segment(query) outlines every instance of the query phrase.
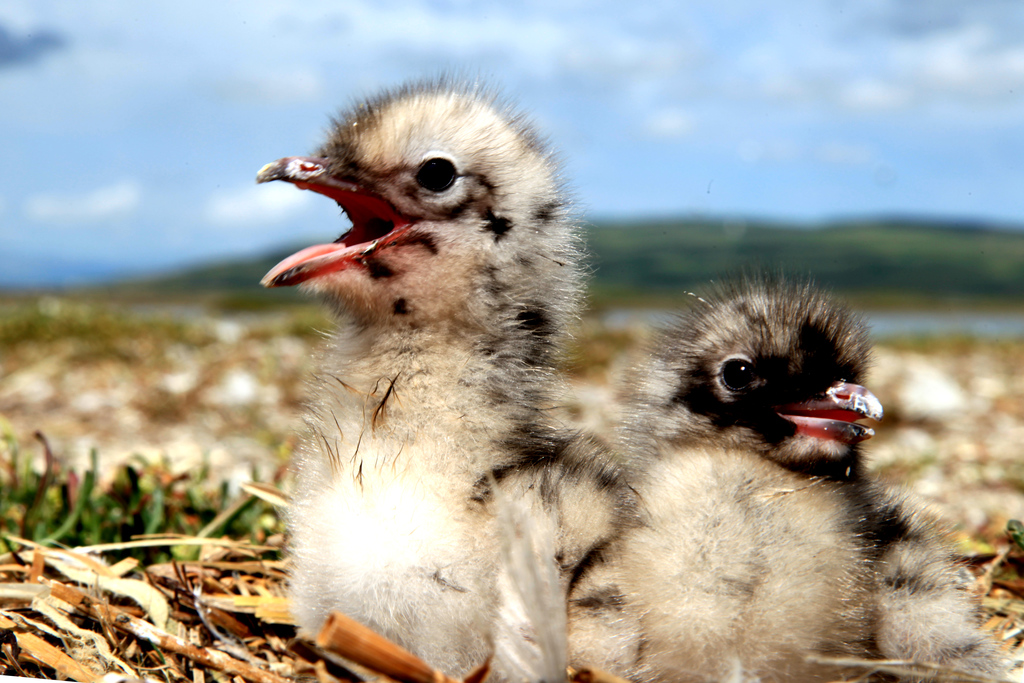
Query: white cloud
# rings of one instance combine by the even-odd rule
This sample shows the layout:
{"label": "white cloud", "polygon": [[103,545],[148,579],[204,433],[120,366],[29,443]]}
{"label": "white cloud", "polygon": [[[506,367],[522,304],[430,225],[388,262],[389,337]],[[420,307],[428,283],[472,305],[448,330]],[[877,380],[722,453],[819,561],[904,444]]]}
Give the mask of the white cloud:
{"label": "white cloud", "polygon": [[227,99],[236,100],[245,103],[260,103],[293,105],[314,102],[323,96],[324,88],[321,78],[315,73],[307,69],[298,69],[290,71],[282,71],[248,74],[223,79],[217,82],[215,89],[218,94]]}
{"label": "white cloud", "polygon": [[910,71],[922,85],[935,93],[967,98],[1012,96],[1015,90],[1019,93],[1024,77],[1024,42],[1004,43],[999,40],[991,26],[967,25],[904,47],[901,51],[901,60],[910,63]]}
{"label": "white cloud", "polygon": [[[894,113],[939,101],[954,102],[968,107],[1000,100],[1012,105],[1024,81],[1024,4],[1004,2],[953,2],[904,3],[899,0],[874,0],[868,3],[851,4],[845,14],[804,6],[811,15],[797,22],[785,9],[765,14],[766,26],[756,34],[726,31],[738,40],[731,54],[720,50],[715,65],[723,74],[717,83],[732,85],[731,92],[738,97],[760,96],[789,103],[811,103],[863,112]],[[718,36],[717,45],[730,45],[729,37]],[[805,28],[812,25],[817,28],[811,33]]]}
{"label": "white cloud", "polygon": [[800,159],[803,153],[800,145],[793,140],[777,140],[765,141],[748,139],[740,143],[737,149],[738,156],[745,162],[750,163],[775,162],[791,162]]}
{"label": "white cloud", "polygon": [[205,207],[204,216],[212,224],[230,227],[239,227],[256,224],[265,225],[279,222],[292,218],[298,213],[306,209],[313,199],[309,193],[301,191],[287,183],[271,183],[223,191],[209,197]]}
{"label": "white cloud", "polygon": [[863,145],[840,142],[828,142],[817,147],[814,151],[814,156],[817,160],[832,164],[843,165],[863,165],[871,163],[875,158],[875,153],[871,148]]}
{"label": "white cloud", "polygon": [[763,95],[769,99],[788,101],[806,100],[811,94],[809,84],[792,73],[775,73],[771,72],[763,75],[760,80],[758,88]]}
{"label": "white cloud", "polygon": [[847,107],[860,110],[892,110],[901,108],[912,102],[912,93],[907,88],[894,84],[871,78],[863,78],[853,81],[842,88],[839,94],[839,101]]}
{"label": "white cloud", "polygon": [[137,182],[126,180],[116,184],[99,188],[84,194],[41,193],[30,196],[25,200],[24,213],[27,218],[40,222],[74,224],[72,223],[110,221],[126,218],[135,212],[141,204],[142,192]]}
{"label": "white cloud", "polygon": [[693,132],[695,125],[695,121],[691,115],[679,109],[672,108],[657,111],[647,118],[644,124],[646,132],[654,137],[671,139],[683,137]]}
{"label": "white cloud", "polygon": [[862,144],[833,141],[817,144],[802,144],[794,140],[781,139],[771,140],[759,140],[749,139],[742,142],[737,149],[738,156],[746,163],[782,163],[814,161],[837,165],[858,166],[870,164],[876,160],[876,155],[872,148]]}

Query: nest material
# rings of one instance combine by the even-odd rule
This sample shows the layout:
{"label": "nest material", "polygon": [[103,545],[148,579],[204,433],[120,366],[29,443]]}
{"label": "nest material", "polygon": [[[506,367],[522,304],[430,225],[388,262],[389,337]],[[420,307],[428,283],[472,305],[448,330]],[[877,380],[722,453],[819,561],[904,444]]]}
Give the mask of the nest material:
{"label": "nest material", "polygon": [[[48,549],[15,537],[6,540],[19,550],[0,557],[0,674],[82,681],[140,679],[161,681],[282,683],[303,678],[326,683],[377,676],[406,683],[456,683],[392,643],[342,615],[332,615],[315,643],[296,638],[284,591],[285,570],[279,559],[280,539],[262,546],[225,539],[154,537],[118,544],[72,550]],[[1021,668],[1024,657],[1024,581],[995,579],[1007,567],[1024,575],[1024,556],[1006,551],[973,559],[971,565],[987,619],[985,628],[1002,641],[1008,656]],[[994,680],[908,662],[845,661],[841,664],[864,670],[863,682],[879,675],[919,674],[937,682]],[[97,558],[116,558],[118,552],[141,545],[199,545],[199,561],[140,566],[130,558],[109,565]],[[570,671],[570,681],[608,683],[619,680],[595,670]],[[465,681],[479,683],[487,676],[486,662]]]}

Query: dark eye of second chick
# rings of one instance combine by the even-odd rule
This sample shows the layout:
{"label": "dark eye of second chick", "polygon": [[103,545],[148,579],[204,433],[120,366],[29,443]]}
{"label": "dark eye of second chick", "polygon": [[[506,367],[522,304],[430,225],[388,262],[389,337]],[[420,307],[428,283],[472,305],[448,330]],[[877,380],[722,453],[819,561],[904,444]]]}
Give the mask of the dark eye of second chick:
{"label": "dark eye of second chick", "polygon": [[754,381],[754,375],[752,363],[744,359],[733,359],[726,362],[721,369],[721,377],[724,384],[729,390],[738,391],[748,386]]}
{"label": "dark eye of second chick", "polygon": [[416,179],[420,186],[433,192],[440,192],[450,187],[454,182],[456,175],[456,170],[452,162],[443,158],[433,158],[424,162],[417,173]]}

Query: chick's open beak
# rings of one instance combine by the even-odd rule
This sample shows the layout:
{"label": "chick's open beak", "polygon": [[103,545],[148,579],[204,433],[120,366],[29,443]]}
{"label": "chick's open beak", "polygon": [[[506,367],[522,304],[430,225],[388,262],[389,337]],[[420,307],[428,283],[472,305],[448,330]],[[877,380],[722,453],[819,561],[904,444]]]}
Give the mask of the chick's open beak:
{"label": "chick's open beak", "polygon": [[271,269],[260,283],[267,287],[290,286],[349,267],[362,265],[367,257],[378,249],[399,244],[412,222],[400,214],[386,199],[354,182],[331,175],[328,169],[328,159],[320,157],[286,157],[264,166],[257,175],[257,183],[283,180],[292,183],[301,189],[310,190],[334,199],[352,220],[352,229],[332,243],[311,246],[288,257]]}
{"label": "chick's open beak", "polygon": [[863,386],[845,382],[836,382],[822,394],[807,401],[776,406],[775,410],[782,417],[794,423],[798,434],[850,444],[861,442],[873,436],[874,430],[856,422],[863,418],[882,420],[884,410],[879,400]]}

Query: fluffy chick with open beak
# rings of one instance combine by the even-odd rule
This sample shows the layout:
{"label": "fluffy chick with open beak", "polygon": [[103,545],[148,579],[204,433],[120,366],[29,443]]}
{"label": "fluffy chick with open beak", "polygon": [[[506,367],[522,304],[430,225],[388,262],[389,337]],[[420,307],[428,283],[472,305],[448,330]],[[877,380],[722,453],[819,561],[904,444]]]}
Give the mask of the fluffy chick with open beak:
{"label": "fluffy chick with open beak", "polygon": [[720,288],[708,301],[702,299],[656,342],[651,358],[636,371],[623,429],[624,450],[634,456],[632,480],[643,502],[643,527],[624,536],[614,551],[625,613],[639,617],[643,645],[623,674],[636,681],[823,681],[853,674],[821,658],[844,656],[919,660],[990,673],[1001,671],[994,644],[978,629],[975,610],[944,540],[903,497],[872,480],[864,471],[859,444],[874,433],[858,420],[882,418],[882,405],[861,383],[871,349],[865,325],[857,316],[809,284],[763,277]]}
{"label": "fluffy chick with open beak", "polygon": [[[616,531],[630,507],[616,472],[595,445],[563,429],[547,412],[563,389],[554,362],[579,303],[578,233],[550,153],[522,119],[476,88],[441,82],[403,87],[359,105],[335,120],[327,141],[314,156],[284,158],[261,169],[258,182],[283,180],[334,199],[353,222],[350,230],[333,242],[303,249],[274,267],[262,282],[269,287],[300,284],[332,303],[341,323],[319,358],[308,413],[309,433],[295,459],[296,484],[290,514],[293,610],[301,627],[315,632],[329,611],[338,609],[407,647],[447,674],[461,677],[493,653],[498,639],[518,629],[498,628],[503,566],[496,500],[506,500],[535,514],[530,527],[550,536],[563,592],[583,583],[597,551]],[[499,646],[498,679],[526,674],[504,670]],[[518,634],[529,642],[537,633]]]}
{"label": "fluffy chick with open beak", "polygon": [[864,324],[847,309],[807,283],[788,283],[780,279],[757,277],[723,286],[706,300],[698,298],[693,308],[660,337],[649,364],[638,374],[626,429],[632,441],[645,440],[647,446],[633,451],[658,459],[658,444],[712,443],[720,447],[753,452],[789,470],[841,480],[860,479],[862,470],[858,444],[875,433],[857,420],[882,419],[882,404],[860,383],[869,363],[871,346]]}

